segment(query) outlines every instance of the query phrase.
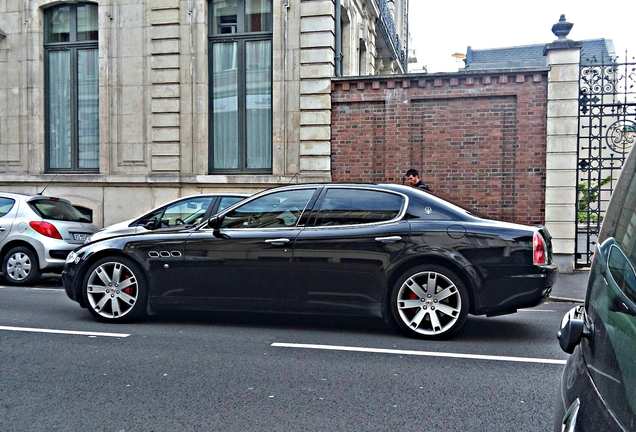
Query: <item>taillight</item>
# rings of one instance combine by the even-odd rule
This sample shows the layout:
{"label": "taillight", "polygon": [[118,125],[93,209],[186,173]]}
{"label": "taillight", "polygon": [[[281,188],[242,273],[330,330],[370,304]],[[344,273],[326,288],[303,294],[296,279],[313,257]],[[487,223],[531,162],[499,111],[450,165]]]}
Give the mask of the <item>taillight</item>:
{"label": "taillight", "polygon": [[62,237],[58,231],[55,226],[48,222],[42,221],[32,221],[28,223],[34,230],[40,234],[51,238],[58,239],[62,240]]}
{"label": "taillight", "polygon": [[542,236],[536,231],[533,236],[533,264],[540,265],[547,264],[547,256],[546,245],[544,240]]}

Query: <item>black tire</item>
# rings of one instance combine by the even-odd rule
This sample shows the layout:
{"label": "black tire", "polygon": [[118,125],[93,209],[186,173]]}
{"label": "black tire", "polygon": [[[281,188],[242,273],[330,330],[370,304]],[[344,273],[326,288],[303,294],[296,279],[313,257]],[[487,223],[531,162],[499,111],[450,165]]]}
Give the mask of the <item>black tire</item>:
{"label": "black tire", "polygon": [[390,305],[394,320],[401,330],[411,337],[426,339],[438,339],[447,338],[456,333],[465,323],[469,309],[469,298],[467,290],[459,277],[447,268],[437,265],[423,265],[411,269],[403,274],[397,281],[392,290],[390,300]]}
{"label": "black tire", "polygon": [[41,273],[39,266],[39,261],[37,255],[30,248],[23,246],[17,246],[8,251],[3,260],[2,267],[3,276],[7,283],[14,285],[29,285],[34,283],[40,279]]}
{"label": "black tire", "polygon": [[104,257],[92,264],[87,272],[82,284],[82,294],[88,310],[98,321],[114,323],[132,321],[144,315],[146,310],[148,295],[148,287],[145,276],[141,268],[131,259],[119,256]]}

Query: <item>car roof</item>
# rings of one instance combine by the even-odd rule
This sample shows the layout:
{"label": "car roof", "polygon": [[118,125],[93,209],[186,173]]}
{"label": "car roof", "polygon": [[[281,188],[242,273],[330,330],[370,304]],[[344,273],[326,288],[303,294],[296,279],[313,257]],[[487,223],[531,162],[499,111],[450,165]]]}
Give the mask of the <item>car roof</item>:
{"label": "car roof", "polygon": [[0,192],[0,196],[9,198],[20,199],[27,201],[27,202],[37,200],[48,200],[65,202],[70,204],[69,200],[62,198],[49,196],[45,195],[35,194],[29,194],[18,192]]}

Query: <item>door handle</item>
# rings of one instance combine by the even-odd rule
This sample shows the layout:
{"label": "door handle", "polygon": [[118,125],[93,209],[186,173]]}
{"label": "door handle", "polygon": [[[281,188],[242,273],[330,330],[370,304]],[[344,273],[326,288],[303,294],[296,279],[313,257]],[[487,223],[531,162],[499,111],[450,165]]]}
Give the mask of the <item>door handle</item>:
{"label": "door handle", "polygon": [[0,232],[3,231],[5,231],[5,228],[4,227],[0,227]]}
{"label": "door handle", "polygon": [[275,239],[269,239],[265,240],[265,242],[274,246],[280,246],[284,245],[290,241],[289,239],[285,238],[279,238]]}
{"label": "door handle", "polygon": [[393,243],[400,241],[402,239],[401,236],[391,236],[387,237],[376,237],[375,240],[386,244]]}

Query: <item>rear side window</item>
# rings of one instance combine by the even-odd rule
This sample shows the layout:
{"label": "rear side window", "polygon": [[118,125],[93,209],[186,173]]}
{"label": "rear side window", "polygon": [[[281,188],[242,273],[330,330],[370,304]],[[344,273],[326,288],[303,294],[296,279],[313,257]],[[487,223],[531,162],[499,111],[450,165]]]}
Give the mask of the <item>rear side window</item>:
{"label": "rear side window", "polygon": [[355,225],[393,220],[400,214],[404,200],[402,196],[393,193],[375,190],[331,188],[326,193],[320,204],[315,219],[314,226],[321,226]]}
{"label": "rear side window", "polygon": [[8,198],[0,197],[0,217],[2,217],[6,215],[12,208],[15,203],[15,200]]}
{"label": "rear side window", "polygon": [[62,221],[79,222],[90,222],[83,214],[70,204],[64,201],[46,200],[29,201],[30,206],[35,210],[38,215],[44,219],[58,220]]}

